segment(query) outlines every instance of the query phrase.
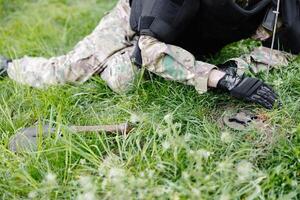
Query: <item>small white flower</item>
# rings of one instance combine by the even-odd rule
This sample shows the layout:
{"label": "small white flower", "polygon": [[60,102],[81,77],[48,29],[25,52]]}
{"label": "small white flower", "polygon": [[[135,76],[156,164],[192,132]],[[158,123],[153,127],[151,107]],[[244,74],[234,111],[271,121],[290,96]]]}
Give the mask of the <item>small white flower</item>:
{"label": "small white flower", "polygon": [[173,122],[173,115],[172,114],[168,114],[164,116],[164,121],[168,124],[172,124]]}
{"label": "small white flower", "polygon": [[279,78],[273,81],[273,83],[274,85],[278,87],[284,83],[282,79],[280,78]]}
{"label": "small white flower", "polygon": [[153,178],[155,173],[155,171],[153,170],[147,170],[147,174],[148,178]]}
{"label": "small white flower", "polygon": [[145,172],[141,172],[140,175],[140,177],[144,178],[145,176]]}
{"label": "small white flower", "polygon": [[87,191],[89,192],[85,192],[82,194],[78,195],[77,199],[80,200],[96,200],[96,195],[94,191]]}
{"label": "small white flower", "polygon": [[184,135],[184,141],[187,142],[191,141],[192,137],[192,134],[188,133]]}
{"label": "small white flower", "polygon": [[89,176],[80,176],[78,182],[81,187],[81,192],[77,197],[78,200],[93,200],[97,199],[96,194],[96,189],[97,191],[95,184],[93,182],[92,178]]}
{"label": "small white flower", "polygon": [[201,193],[199,189],[195,188],[192,189],[192,194],[197,197],[200,197]]}
{"label": "small white flower", "polygon": [[78,181],[80,185],[84,191],[89,191],[93,189],[94,187],[94,185],[92,181],[91,177],[87,176],[80,176]]}
{"label": "small white flower", "polygon": [[218,170],[221,171],[225,171],[231,169],[233,165],[232,163],[227,161],[222,161],[224,162],[220,162],[218,165]]}
{"label": "small white flower", "polygon": [[220,200],[231,200],[232,199],[230,195],[226,193],[223,193],[222,195],[221,193]]}
{"label": "small white flower", "polygon": [[85,165],[86,164],[86,160],[84,159],[80,159],[80,162],[78,162],[82,165]]}
{"label": "small white flower", "polygon": [[244,160],[240,162],[239,162],[236,167],[237,173],[238,176],[240,181],[244,181],[248,179],[253,176],[254,173],[253,166],[250,162]]}
{"label": "small white flower", "polygon": [[36,191],[31,191],[28,195],[29,200],[30,199],[33,199],[37,198],[38,194]]}
{"label": "small white flower", "polygon": [[48,173],[45,177],[44,183],[45,182],[47,184],[52,185],[56,185],[57,183],[56,178],[58,177],[56,175],[52,173]]}
{"label": "small white flower", "polygon": [[296,180],[292,180],[294,181],[291,181],[291,186],[293,187],[297,187],[298,186],[298,182]]}
{"label": "small white flower", "polygon": [[157,165],[158,170],[164,170],[165,168],[165,166],[163,164],[159,163]]}
{"label": "small white flower", "polygon": [[200,157],[204,159],[208,159],[213,153],[203,149],[199,150],[198,149],[197,153]]}
{"label": "small white flower", "polygon": [[125,176],[125,171],[123,169],[117,168],[111,168],[109,172],[109,178],[114,179],[121,178]]}
{"label": "small white flower", "polygon": [[183,172],[182,174],[182,178],[187,180],[188,178],[189,180],[190,176],[187,172]]}
{"label": "small white flower", "polygon": [[189,150],[188,154],[189,153],[192,157],[195,153],[195,151],[194,150]]}
{"label": "small white flower", "polygon": [[130,122],[134,124],[136,124],[140,122],[141,122],[142,118],[141,120],[141,116],[138,115],[133,113],[134,114],[131,114],[130,118]]}
{"label": "small white flower", "polygon": [[227,144],[232,142],[232,137],[230,133],[228,132],[222,132],[221,136],[221,140],[222,142],[227,143]]}
{"label": "small white flower", "polygon": [[162,147],[165,152],[167,150],[170,149],[171,145],[168,141],[164,141],[162,144]]}

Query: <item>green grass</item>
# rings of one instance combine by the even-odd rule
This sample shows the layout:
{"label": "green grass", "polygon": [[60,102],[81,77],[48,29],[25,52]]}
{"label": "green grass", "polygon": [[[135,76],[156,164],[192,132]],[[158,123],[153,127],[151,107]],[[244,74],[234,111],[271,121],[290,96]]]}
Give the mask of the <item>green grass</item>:
{"label": "green grass", "polygon": [[[300,58],[285,68],[271,72],[269,77],[261,76],[275,87],[282,99],[284,105],[281,110],[268,111],[256,105],[247,105],[215,91],[199,96],[193,88],[167,81],[146,72],[146,77],[128,95],[119,95],[114,93],[97,77],[80,86],[60,86],[42,90],[34,89],[17,84],[7,78],[0,80],[0,199],[157,199],[250,199],[300,199]],[[67,51],[94,28],[103,14],[113,6],[116,1],[102,0],[0,0],[0,54],[16,57],[27,55],[38,56],[50,56],[59,55]],[[246,107],[264,115],[268,118],[270,125],[276,129],[271,137],[265,138],[263,134],[254,130],[242,132],[227,131],[227,135],[218,126],[218,118],[229,106],[239,108]],[[37,123],[52,123],[60,126],[64,134],[63,138],[48,138],[39,147],[38,152],[15,155],[7,149],[8,140],[17,130]],[[87,125],[122,122],[137,117],[143,120],[128,137],[101,134],[75,135],[64,129],[64,125],[76,124]],[[212,59],[212,62],[220,62],[232,56],[236,56],[248,51],[248,46],[256,45],[249,40],[225,48],[221,54]],[[225,140],[223,136],[231,137]]]}

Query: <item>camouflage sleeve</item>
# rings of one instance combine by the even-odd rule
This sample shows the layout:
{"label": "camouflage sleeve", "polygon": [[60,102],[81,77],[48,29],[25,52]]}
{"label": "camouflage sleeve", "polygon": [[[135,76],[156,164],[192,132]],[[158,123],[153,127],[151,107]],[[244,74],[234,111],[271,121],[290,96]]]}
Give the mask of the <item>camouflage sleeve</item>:
{"label": "camouflage sleeve", "polygon": [[251,53],[240,56],[242,57],[230,59],[229,61],[234,61],[237,65],[241,73],[247,71],[245,70],[249,70],[255,74],[266,71],[270,66],[270,69],[274,68],[278,68],[287,66],[291,60],[292,60],[296,57],[294,55],[281,51],[275,50],[269,49],[271,48],[263,47],[262,46],[254,49]]}
{"label": "camouflage sleeve", "polygon": [[210,73],[212,69],[216,68],[216,66],[200,61],[196,61],[193,55],[187,51],[179,47],[171,45],[161,42],[154,38],[149,36],[141,36],[139,42],[139,48],[140,46],[143,62],[143,66],[148,70],[152,72],[169,80],[180,82],[185,84],[194,86],[197,91],[201,94],[207,91],[208,87],[208,78]]}

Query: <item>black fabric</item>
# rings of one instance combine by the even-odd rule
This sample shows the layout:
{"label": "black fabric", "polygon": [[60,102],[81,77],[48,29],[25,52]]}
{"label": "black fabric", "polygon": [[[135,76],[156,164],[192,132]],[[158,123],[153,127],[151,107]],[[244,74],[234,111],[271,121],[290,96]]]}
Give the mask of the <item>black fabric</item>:
{"label": "black fabric", "polygon": [[[270,109],[273,108],[276,103],[280,104],[277,94],[273,90],[272,88],[260,80],[256,78],[247,77],[243,75],[238,75],[236,65],[234,68],[232,63],[227,64],[228,67],[223,71],[227,74],[218,82],[217,87],[220,90],[229,92],[233,97],[239,98],[247,101],[254,102],[260,104],[265,107]],[[226,66],[221,66],[224,67]]]}
{"label": "black fabric", "polygon": [[[149,35],[155,37],[161,41],[179,46],[189,51],[195,55],[197,59],[201,59],[203,55],[213,54],[220,50],[224,46],[230,43],[243,39],[248,38],[253,35],[258,27],[262,23],[267,12],[272,6],[276,7],[277,0],[261,0],[247,8],[241,8],[231,0],[132,0],[131,4],[132,8],[130,20],[131,28],[140,34]],[[280,14],[283,21],[283,27],[276,35],[275,48],[296,54],[300,54],[300,0],[286,0],[281,2]],[[271,38],[264,43],[264,46],[271,47]]]}
{"label": "black fabric", "polygon": [[[300,52],[300,0],[284,0],[286,1],[281,1],[280,14],[283,23],[283,27],[281,28],[280,29],[276,36],[275,43],[275,48],[278,49],[293,53],[294,54],[299,54]],[[272,42],[271,38],[264,43],[265,46],[270,47]],[[276,7],[276,4],[274,0],[274,7]]]}
{"label": "black fabric", "polygon": [[142,60],[141,50],[138,45],[138,40],[136,44],[135,43],[135,48],[131,56],[131,60],[133,64],[139,68],[141,68],[143,64],[143,58]]}
{"label": "black fabric", "polygon": [[265,107],[265,108],[272,109],[276,104],[277,102],[278,106],[281,106],[281,102],[278,99],[278,95],[274,92],[272,88],[260,80],[255,78],[245,77],[244,77],[240,83],[230,91],[230,94],[234,97],[246,100],[252,102],[257,103]]}
{"label": "black fabric", "polygon": [[267,10],[271,4],[271,0],[263,0],[254,6],[246,10],[237,5],[231,0],[201,0],[200,8],[197,16],[189,28],[181,37],[178,41],[179,45],[180,46],[192,52],[197,58],[201,58],[201,55],[214,54],[227,44],[251,37],[262,22]]}
{"label": "black fabric", "polygon": [[[246,9],[240,7],[231,0],[132,0],[132,10],[130,22],[132,29],[141,34],[153,36],[162,41],[171,44],[177,45],[191,52],[199,59],[203,55],[215,53],[225,45],[251,36],[262,22],[266,12],[271,4],[271,0],[262,0],[258,3]],[[149,21],[150,17],[153,21]]]}
{"label": "black fabric", "polygon": [[130,19],[130,23],[131,29],[138,33],[139,32],[138,28],[139,24],[139,19],[141,15],[142,11],[142,9],[143,1],[146,1],[144,0],[131,0],[130,4],[131,8]]}
{"label": "black fabric", "polygon": [[132,5],[132,10],[130,22],[132,29],[136,31],[142,35],[148,35],[153,36],[160,40],[164,42],[170,43],[174,43],[178,38],[180,34],[182,34],[191,23],[196,16],[199,9],[200,0],[133,0]]}

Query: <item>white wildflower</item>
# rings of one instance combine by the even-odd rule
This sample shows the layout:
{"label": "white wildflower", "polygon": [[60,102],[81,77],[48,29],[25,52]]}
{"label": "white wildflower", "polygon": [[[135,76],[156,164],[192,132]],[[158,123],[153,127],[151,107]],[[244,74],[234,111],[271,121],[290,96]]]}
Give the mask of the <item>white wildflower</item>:
{"label": "white wildflower", "polygon": [[105,176],[107,171],[106,169],[107,168],[102,165],[100,165],[98,169],[98,174],[100,177],[104,177]]}
{"label": "white wildflower", "polygon": [[168,124],[172,124],[173,122],[173,115],[172,114],[168,114],[164,116],[164,121]]}
{"label": "white wildflower", "polygon": [[184,135],[184,141],[187,142],[191,141],[192,137],[192,134],[188,133]]}
{"label": "white wildflower", "polygon": [[185,172],[182,172],[182,178],[186,180],[190,178],[190,177],[189,173]]}
{"label": "white wildflower", "polygon": [[279,78],[273,81],[273,83],[274,85],[278,87],[282,85],[284,82],[281,78]]}
{"label": "white wildflower", "polygon": [[213,153],[203,149],[201,149],[197,151],[197,155],[204,159],[208,159]]}
{"label": "white wildflower", "polygon": [[86,165],[86,160],[84,159],[80,159],[80,162],[78,162],[82,165]]}
{"label": "white wildflower", "polygon": [[181,129],[182,125],[181,123],[176,123],[175,122],[174,127],[176,130]]}
{"label": "white wildflower", "polygon": [[71,174],[72,173],[72,169],[70,168],[68,168],[67,171],[67,173]]}
{"label": "white wildflower", "polygon": [[145,172],[140,172],[140,177],[144,178],[145,176]]}
{"label": "white wildflower", "polygon": [[231,134],[228,132],[222,132],[221,137],[221,141],[227,144],[232,142],[233,139]]}
{"label": "white wildflower", "polygon": [[80,176],[80,177],[78,181],[83,190],[88,191],[93,189],[94,187],[94,185],[92,181],[91,177],[87,176]]}
{"label": "white wildflower", "polygon": [[221,194],[221,195],[219,200],[231,200],[232,198],[231,197],[228,193],[225,193]]}
{"label": "white wildflower", "polygon": [[298,182],[296,180],[292,180],[294,181],[291,181],[291,186],[293,187],[297,187],[298,186]]}
{"label": "white wildflower", "polygon": [[156,196],[160,196],[164,194],[164,190],[163,187],[159,187],[161,186],[157,187],[153,190],[154,195]]}
{"label": "white wildflower", "polygon": [[56,181],[57,176],[56,175],[52,173],[48,173],[45,177],[44,182],[49,185],[52,185],[53,186],[57,184],[57,179]]}
{"label": "white wildflower", "polygon": [[123,164],[123,163],[120,158],[120,157],[114,154],[109,154],[103,161],[102,165],[104,166],[102,167],[111,168],[117,166],[122,166]]}
{"label": "white wildflower", "polygon": [[132,114],[131,114],[130,118],[130,122],[134,124],[136,124],[142,121],[142,117],[134,113]]}
{"label": "white wildflower", "polygon": [[274,170],[277,175],[279,175],[280,174],[282,169],[281,165],[277,165],[279,166],[276,166]]}
{"label": "white wildflower", "polygon": [[240,162],[239,162],[236,167],[237,173],[238,176],[240,181],[244,181],[252,177],[254,173],[253,166],[250,162],[244,160]]}
{"label": "white wildflower", "polygon": [[233,165],[231,162],[227,161],[223,161],[219,163],[218,164],[218,170],[221,171],[226,171],[231,169]]}
{"label": "white wildflower", "polygon": [[96,200],[97,199],[96,196],[95,192],[91,191],[87,191],[89,192],[85,192],[79,195],[78,195],[77,199],[80,200]]}
{"label": "white wildflower", "polygon": [[197,188],[193,188],[191,192],[192,192],[192,194],[196,197],[200,197],[201,193],[199,189]]}
{"label": "white wildflower", "polygon": [[96,191],[96,187],[92,180],[92,178],[88,176],[80,176],[78,182],[81,187],[81,192],[77,197],[78,200],[96,200],[97,198]]}
{"label": "white wildflower", "polygon": [[164,141],[162,144],[162,147],[165,152],[167,150],[170,149],[171,145],[168,141]]}
{"label": "white wildflower", "polygon": [[153,170],[147,170],[147,174],[148,178],[153,178],[155,174],[155,171]]}
{"label": "white wildflower", "polygon": [[30,199],[33,199],[37,198],[38,194],[39,193],[35,191],[31,191],[28,195],[29,200]]}
{"label": "white wildflower", "polygon": [[125,170],[118,168],[111,168],[109,172],[109,178],[114,179],[116,179],[121,178],[125,176]]}
{"label": "white wildflower", "polygon": [[162,171],[166,168],[165,167],[162,163],[158,163],[157,166],[158,170]]}

